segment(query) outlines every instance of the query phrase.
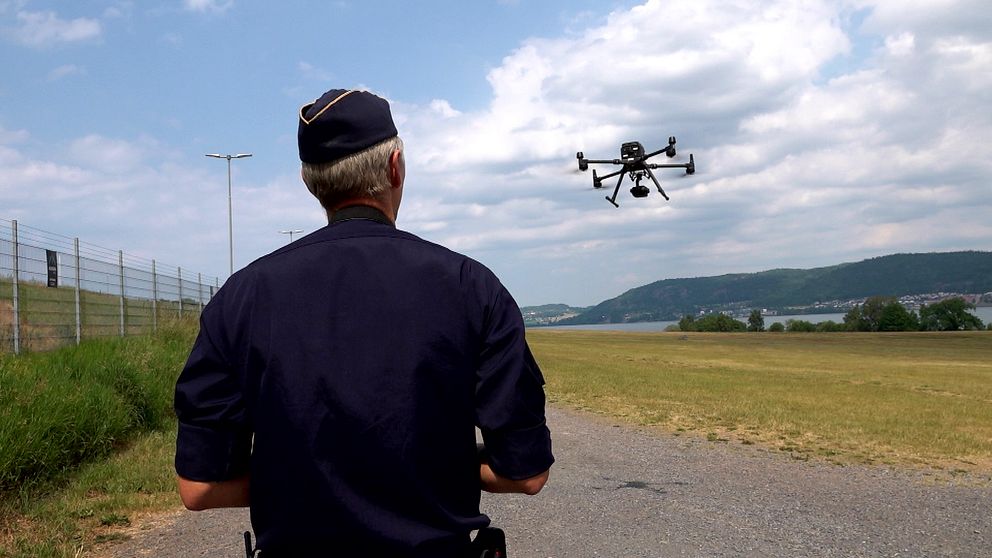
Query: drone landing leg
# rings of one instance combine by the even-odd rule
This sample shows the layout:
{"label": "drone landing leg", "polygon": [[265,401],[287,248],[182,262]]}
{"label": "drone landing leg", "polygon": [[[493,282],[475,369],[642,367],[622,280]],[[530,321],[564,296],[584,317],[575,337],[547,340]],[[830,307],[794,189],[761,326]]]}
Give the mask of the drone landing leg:
{"label": "drone landing leg", "polygon": [[616,185],[613,193],[612,197],[608,196],[604,198],[616,207],[619,208],[619,205],[615,201],[619,191],[622,182],[625,174],[621,171]]}
{"label": "drone landing leg", "polygon": [[659,192],[667,201],[669,198],[660,185],[660,184],[654,175],[652,171],[648,168],[644,169],[645,170],[656,186]]}

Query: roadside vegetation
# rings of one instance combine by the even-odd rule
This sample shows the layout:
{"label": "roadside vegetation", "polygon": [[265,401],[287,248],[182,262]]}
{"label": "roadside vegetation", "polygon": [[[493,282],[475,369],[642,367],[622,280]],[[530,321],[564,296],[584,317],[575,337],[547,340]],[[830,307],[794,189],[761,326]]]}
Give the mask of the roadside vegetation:
{"label": "roadside vegetation", "polygon": [[77,556],[93,543],[113,536],[103,533],[129,524],[129,513],[142,508],[176,504],[171,460],[174,437],[174,416],[171,409],[175,379],[189,350],[197,327],[190,319],[161,326],[156,336],[85,340],[80,346],[18,356],[0,355],[0,557]]}

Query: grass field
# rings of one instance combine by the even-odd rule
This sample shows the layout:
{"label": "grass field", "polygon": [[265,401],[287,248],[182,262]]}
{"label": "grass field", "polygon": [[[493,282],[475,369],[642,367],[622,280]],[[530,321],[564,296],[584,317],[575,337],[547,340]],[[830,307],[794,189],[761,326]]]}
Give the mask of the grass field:
{"label": "grass field", "polygon": [[953,471],[992,472],[992,332],[933,333],[709,334],[592,332],[537,330],[529,332],[530,343],[545,373],[549,400],[644,425],[653,425],[676,433],[689,432],[715,440],[737,441],[777,448],[798,458],[823,457],[839,463],[876,463],[932,467]]}
{"label": "grass field", "polygon": [[49,556],[56,557],[80,556],[79,551],[114,536],[139,510],[178,506],[171,464],[174,447],[175,421],[171,405],[175,379],[192,343],[196,325],[191,319],[162,325],[157,336],[99,339],[45,353],[31,353],[17,357],[0,353],[0,558]]}
{"label": "grass field", "polygon": [[[696,436],[717,443],[746,443],[775,449],[793,458],[931,468],[982,483],[992,471],[992,332],[867,334],[643,333],[531,330],[527,335],[547,380],[548,401],[687,436]],[[67,470],[73,460],[51,459],[45,478],[0,495],[0,558],[88,556],[104,542],[125,536],[125,528],[149,511],[179,508],[172,466],[175,420],[161,414],[196,327],[192,321],[182,329],[167,328],[165,337],[154,341],[135,338],[114,341],[120,349],[100,343],[18,358],[6,355],[6,380],[0,373],[0,399],[23,402],[20,410],[5,406],[7,418],[58,414],[57,401],[72,402],[79,398],[59,382],[77,383],[83,371],[92,379],[94,397],[115,394],[125,412],[132,404],[134,423],[112,443],[113,453]],[[33,438],[72,440],[71,432],[57,427],[66,420],[35,423]],[[124,371],[128,382],[112,382],[114,369]],[[109,417],[91,430],[97,438],[110,422]],[[35,444],[37,460],[47,454],[46,446]],[[0,427],[16,428],[29,422],[18,419]],[[102,440],[84,440],[78,443],[91,446]],[[22,465],[21,475],[36,470]]]}

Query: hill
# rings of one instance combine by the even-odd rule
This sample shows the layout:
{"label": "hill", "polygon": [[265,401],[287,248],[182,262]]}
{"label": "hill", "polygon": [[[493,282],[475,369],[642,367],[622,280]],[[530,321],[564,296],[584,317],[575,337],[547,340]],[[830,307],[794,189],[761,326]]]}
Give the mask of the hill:
{"label": "hill", "polygon": [[753,307],[789,313],[842,311],[866,297],[879,295],[899,297],[932,293],[992,293],[992,252],[967,251],[960,252],[911,254],[898,254],[873,258],[859,262],[812,269],[780,269],[748,274],[731,274],[711,277],[667,279],[632,289],[615,298],[603,302],[573,317],[560,320],[559,325],[674,320],[684,315],[710,311],[743,312]]}

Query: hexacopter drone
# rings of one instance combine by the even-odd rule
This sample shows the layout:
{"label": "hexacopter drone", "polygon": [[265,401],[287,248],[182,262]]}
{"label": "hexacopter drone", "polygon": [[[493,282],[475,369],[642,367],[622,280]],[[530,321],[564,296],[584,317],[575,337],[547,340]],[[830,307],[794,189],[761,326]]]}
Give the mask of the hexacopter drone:
{"label": "hexacopter drone", "polygon": [[630,190],[634,198],[645,198],[649,193],[649,188],[639,183],[646,176],[650,177],[663,197],[669,199],[651,169],[661,168],[684,168],[687,175],[695,174],[695,168],[693,154],[689,154],[689,163],[654,164],[645,162],[650,158],[663,152],[670,158],[676,157],[675,143],[677,139],[672,135],[668,141],[668,147],[646,154],[643,145],[639,142],[627,142],[622,144],[620,149],[621,159],[603,160],[594,160],[586,159],[581,151],[577,153],[579,171],[587,171],[589,164],[607,164],[622,165],[621,170],[599,177],[593,169],[593,186],[598,189],[603,187],[602,180],[619,175],[613,194],[605,198],[616,207],[620,207],[615,201],[625,174],[636,183]]}

